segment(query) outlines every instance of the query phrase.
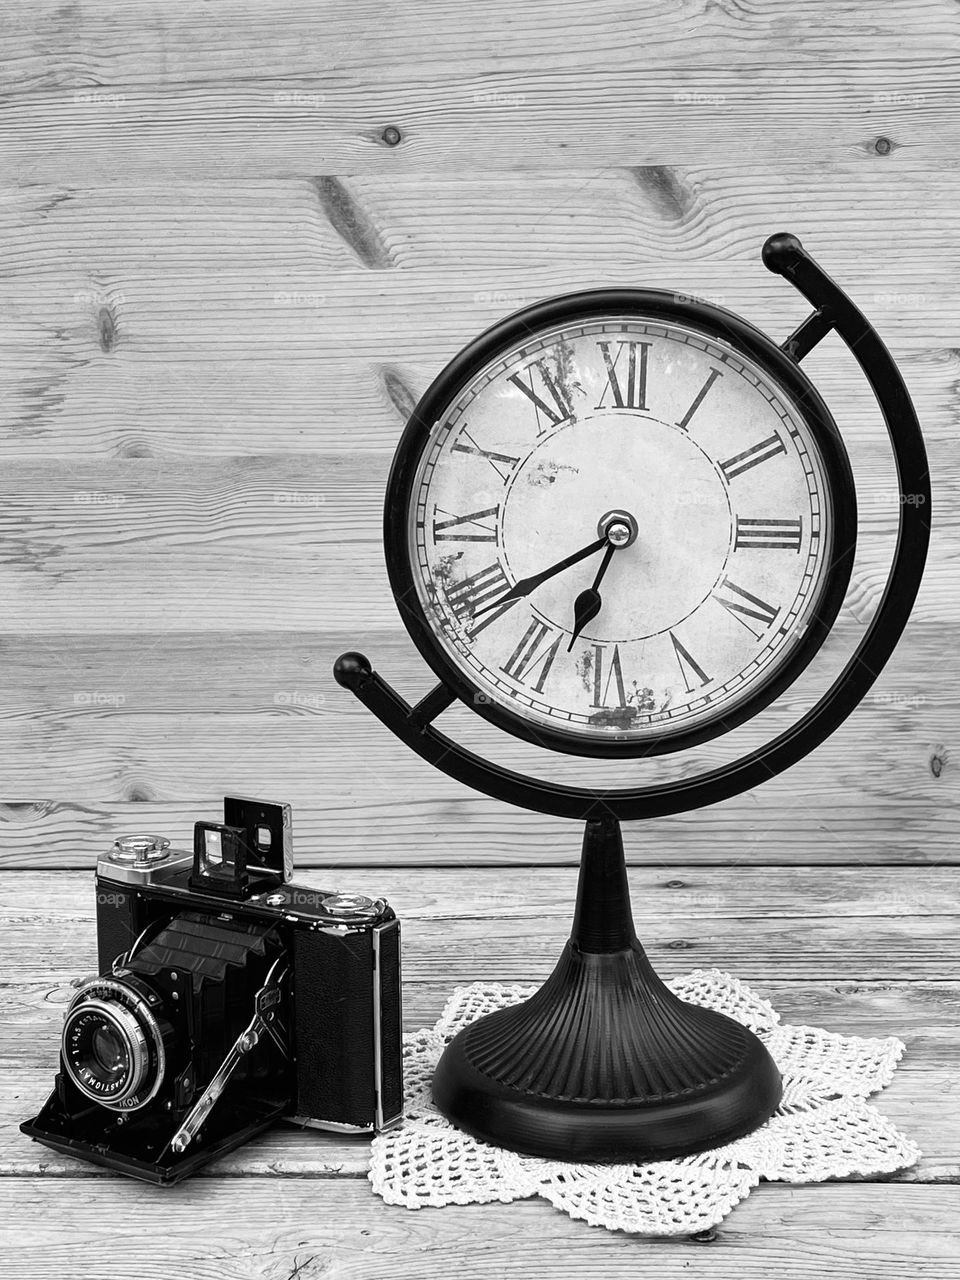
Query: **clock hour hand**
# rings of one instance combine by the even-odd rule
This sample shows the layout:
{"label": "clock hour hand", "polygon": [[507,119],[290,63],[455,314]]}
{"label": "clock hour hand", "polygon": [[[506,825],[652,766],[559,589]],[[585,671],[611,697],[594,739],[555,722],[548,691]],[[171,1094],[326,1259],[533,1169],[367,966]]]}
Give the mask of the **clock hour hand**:
{"label": "clock hour hand", "polygon": [[473,616],[476,617],[485,612],[508,604],[529,594],[544,582],[569,567],[577,563],[607,545],[608,539],[604,536],[542,571],[519,581],[507,592],[491,602],[474,611]]}
{"label": "clock hour hand", "polygon": [[574,604],[574,624],[568,652],[572,649],[575,642],[584,628],[601,611],[602,603],[599,587],[609,565],[617,546],[611,543],[607,548],[592,586],[579,594]]}

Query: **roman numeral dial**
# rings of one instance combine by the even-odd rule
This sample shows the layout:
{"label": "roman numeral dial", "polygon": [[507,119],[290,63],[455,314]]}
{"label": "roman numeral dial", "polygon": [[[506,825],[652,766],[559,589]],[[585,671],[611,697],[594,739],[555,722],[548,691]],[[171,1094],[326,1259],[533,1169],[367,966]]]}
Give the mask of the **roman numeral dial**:
{"label": "roman numeral dial", "polygon": [[836,560],[833,537],[835,505],[820,437],[807,419],[810,401],[797,399],[744,348],[693,321],[686,325],[665,308],[656,315],[591,312],[569,319],[520,325],[492,330],[486,357],[454,366],[447,393],[431,389],[429,406],[412,419],[420,434],[416,459],[402,458],[410,587],[397,595],[415,639],[437,673],[448,672],[461,701],[492,722],[542,744],[571,743],[585,754],[656,753],[725,732],[785,684],[776,678],[816,628]]}

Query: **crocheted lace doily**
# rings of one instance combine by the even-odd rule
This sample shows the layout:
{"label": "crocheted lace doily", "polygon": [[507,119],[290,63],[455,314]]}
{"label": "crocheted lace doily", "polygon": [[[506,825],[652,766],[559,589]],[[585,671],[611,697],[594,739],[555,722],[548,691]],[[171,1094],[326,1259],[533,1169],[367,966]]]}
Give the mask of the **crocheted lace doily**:
{"label": "crocheted lace doily", "polygon": [[897,1039],[844,1036],[809,1026],[783,1026],[772,1006],[741,982],[720,970],[698,970],[666,984],[681,999],[725,1013],[752,1029],[766,1045],[781,1071],[785,1089],[779,1110],[758,1130],[725,1146],[692,1156],[640,1164],[567,1163],[519,1155],[475,1140],[450,1124],[431,1103],[431,1078],[443,1048],[454,1035],[477,1018],[530,997],[537,987],[480,983],[456,989],[435,1026],[404,1036],[406,1119],[400,1127],[378,1136],[373,1142],[369,1177],[375,1190],[387,1203],[413,1208],[512,1200],[539,1195],[572,1217],[596,1226],[654,1235],[693,1234],[718,1224],[762,1179],[800,1183],[862,1175],[887,1174],[917,1163],[921,1151],[864,1099],[889,1083],[905,1046]]}

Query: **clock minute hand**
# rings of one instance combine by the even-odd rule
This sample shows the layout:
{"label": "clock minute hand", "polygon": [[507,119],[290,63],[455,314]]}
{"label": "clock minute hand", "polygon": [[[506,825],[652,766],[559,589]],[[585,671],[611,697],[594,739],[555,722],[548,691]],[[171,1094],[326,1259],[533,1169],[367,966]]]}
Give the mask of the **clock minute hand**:
{"label": "clock minute hand", "polygon": [[567,652],[571,651],[576,640],[584,628],[601,611],[602,603],[599,587],[615,552],[618,548],[613,544],[609,544],[605,553],[592,586],[579,594],[574,604],[574,626]]}
{"label": "clock minute hand", "polygon": [[548,579],[589,556],[608,544],[605,535],[544,570],[519,581],[507,592],[493,601],[474,611],[473,616],[476,617],[485,612],[510,603],[527,595]]}

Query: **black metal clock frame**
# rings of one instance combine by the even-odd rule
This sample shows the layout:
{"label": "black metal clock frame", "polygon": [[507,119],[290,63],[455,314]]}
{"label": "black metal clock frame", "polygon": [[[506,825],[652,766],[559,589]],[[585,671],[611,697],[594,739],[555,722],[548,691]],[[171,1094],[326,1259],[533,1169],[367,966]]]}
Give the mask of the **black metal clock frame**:
{"label": "black metal clock frame", "polygon": [[[468,345],[449,363],[420,400],[398,444],[387,487],[384,520],[385,556],[391,587],[409,634],[443,685],[485,719],[517,737],[554,751],[591,757],[642,758],[694,747],[751,719],[796,681],[829,634],[845,595],[855,555],[857,514],[854,480],[843,441],[829,409],[798,364],[753,325],[725,309],[662,290],[600,289],[548,299],[505,318]],[[821,457],[831,511],[832,542],[827,576],[815,614],[789,656],[739,704],[693,728],[674,727],[664,720],[662,733],[642,740],[601,736],[530,722],[508,703],[483,695],[449,656],[425,612],[416,585],[408,530],[409,512],[415,504],[419,469],[437,424],[478,372],[523,341],[564,323],[581,323],[604,315],[627,316],[684,325],[753,359],[779,388],[807,425]]]}
{"label": "black metal clock frame", "polygon": [[[573,931],[554,973],[532,999],[471,1024],[445,1050],[434,1079],[434,1099],[445,1114],[479,1138],[534,1155],[582,1160],[664,1158],[723,1144],[761,1124],[779,1104],[781,1085],[776,1066],[757,1037],[728,1017],[679,1001],[656,976],[633,930],[620,822],[682,813],[730,798],[775,776],[816,748],[850,715],[877,678],[903,632],[919,588],[930,538],[930,485],[922,434],[905,384],[885,345],[859,309],[789,233],[778,233],[764,243],[763,263],[793,284],[815,309],[780,348],[735,315],[705,304],[674,303],[674,317],[741,347],[791,393],[813,429],[836,490],[839,564],[828,586],[813,639],[796,652],[747,714],[754,714],[787,686],[809,662],[837,615],[852,565],[856,525],[852,478],[838,431],[818,394],[796,366],[832,330],[840,335],[858,362],[876,395],[893,449],[900,499],[897,544],[881,603],[853,655],[828,690],[795,724],[758,750],[704,774],[664,784],[615,789],[572,787],[521,775],[471,753],[433,727],[432,721],[459,698],[510,733],[492,705],[473,701],[473,690],[449,664],[411,600],[405,509],[400,500],[410,496],[424,430],[436,421],[435,412],[521,321],[514,316],[462,351],[426,394],[403,438],[391,477],[385,524],[388,565],[403,621],[442,683],[412,707],[357,652],[341,655],[334,676],[403,742],[443,772],[492,797],[536,811],[586,822]],[[520,313],[527,327],[568,316],[579,298],[593,315],[653,298],[666,316],[669,294],[604,290],[552,300]]]}

